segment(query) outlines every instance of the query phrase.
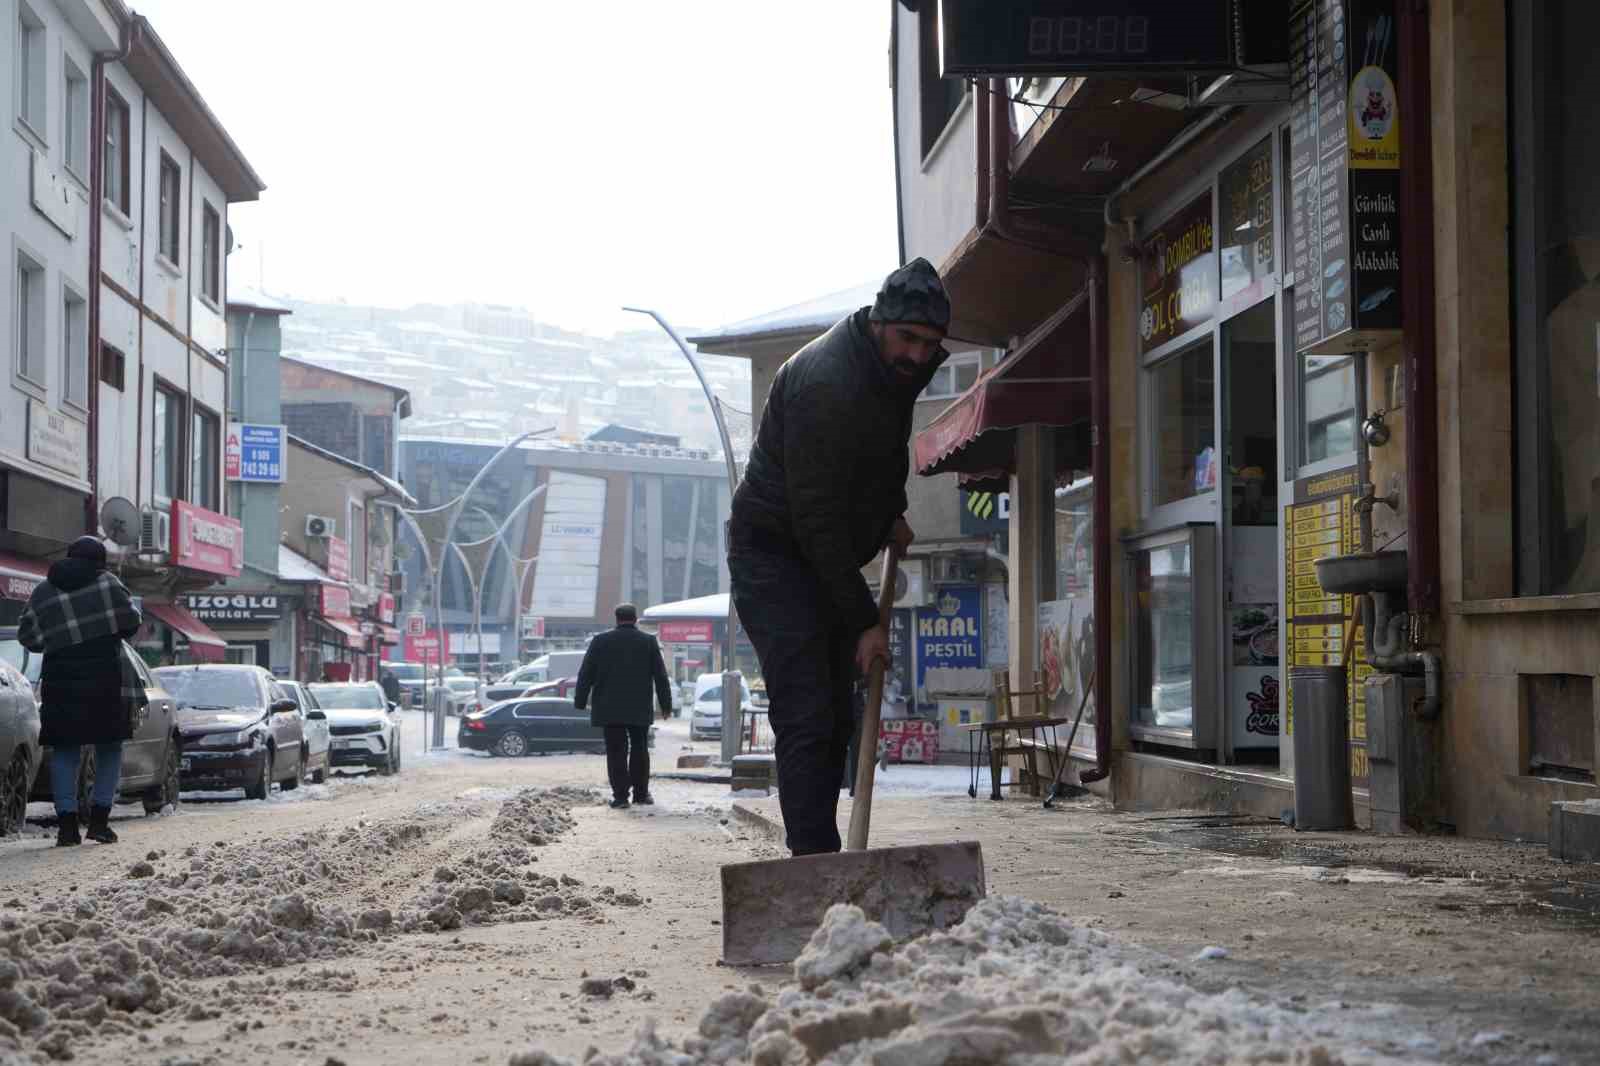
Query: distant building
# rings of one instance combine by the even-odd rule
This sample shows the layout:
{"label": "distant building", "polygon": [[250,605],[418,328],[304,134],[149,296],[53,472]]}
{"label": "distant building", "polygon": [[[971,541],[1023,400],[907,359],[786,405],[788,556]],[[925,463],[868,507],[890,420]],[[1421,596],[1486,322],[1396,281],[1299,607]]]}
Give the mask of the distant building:
{"label": "distant building", "polygon": [[587,439],[596,442],[608,442],[626,444],[649,444],[676,448],[680,446],[681,439],[679,435],[654,432],[616,424],[609,424],[589,435]]}
{"label": "distant building", "polygon": [[396,469],[395,452],[399,422],[411,415],[411,396],[407,389],[377,381],[347,371],[330,369],[288,356],[282,359],[282,418],[292,434],[344,458],[392,477]]}
{"label": "distant building", "polygon": [[[659,445],[593,441],[574,443],[533,440],[505,458],[479,481],[454,537],[458,543],[490,537],[533,489],[544,485],[543,493],[516,514],[506,533],[507,550],[489,553],[483,586],[484,654],[491,659],[514,659],[546,647],[580,646],[585,637],[610,625],[615,604],[627,600],[642,607],[728,590],[722,530],[731,504],[725,464],[708,452]],[[442,506],[458,498],[501,443],[474,440],[406,437],[401,442],[401,474],[423,509]],[[442,583],[445,623],[453,648],[460,647],[473,618],[469,587],[458,565],[450,566]],[[418,603],[427,584],[420,551],[413,545],[405,564],[405,587],[419,591]],[[522,643],[520,622],[524,615],[541,619],[543,638]],[[520,586],[507,551],[522,559],[538,557]]]}

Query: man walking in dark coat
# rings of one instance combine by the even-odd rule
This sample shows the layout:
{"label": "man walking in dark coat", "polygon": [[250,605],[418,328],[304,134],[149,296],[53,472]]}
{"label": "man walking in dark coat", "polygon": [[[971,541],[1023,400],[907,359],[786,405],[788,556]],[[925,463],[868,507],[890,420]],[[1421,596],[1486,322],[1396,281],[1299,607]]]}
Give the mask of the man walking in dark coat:
{"label": "man walking in dark coat", "polygon": [[81,745],[95,746],[95,781],[86,835],[102,844],[118,840],[108,823],[119,780],[123,743],[133,735],[135,705],[142,697],[133,674],[126,675],[121,642],[135,635],[143,620],[124,584],[107,570],[106,547],[95,537],[82,537],[69,547],[66,558],[50,566],[46,580],[35,589],[19,621],[18,641],[30,651],[43,654],[40,684],[41,708],[41,745],[51,747],[51,781],[58,818],[58,846],[80,845],[77,782]]}
{"label": "man walking in dark coat", "polygon": [[941,346],[951,317],[948,299],[933,265],[920,258],[888,275],[871,308],[861,308],[790,358],[776,373],[744,475],[732,502],[728,557],[734,606],[761,662],[775,739],[780,803],[790,850],[796,855],[840,851],[836,806],[854,723],[851,689],[856,669],[865,675],[875,659],[888,660],[888,638],[861,570],[892,538],[904,550],[914,540],[905,513],[912,412],[916,399],[948,355]]}
{"label": "man walking in dark coat", "polygon": [[637,607],[624,603],[615,608],[616,628],[593,637],[580,668],[574,698],[576,709],[586,709],[592,696],[591,724],[604,730],[608,774],[614,797],[609,806],[622,810],[629,806],[630,785],[633,803],[648,805],[654,802],[648,788],[649,774],[648,733],[651,722],[650,706],[653,687],[663,720],[671,715],[670,683],[656,638],[637,629]]}

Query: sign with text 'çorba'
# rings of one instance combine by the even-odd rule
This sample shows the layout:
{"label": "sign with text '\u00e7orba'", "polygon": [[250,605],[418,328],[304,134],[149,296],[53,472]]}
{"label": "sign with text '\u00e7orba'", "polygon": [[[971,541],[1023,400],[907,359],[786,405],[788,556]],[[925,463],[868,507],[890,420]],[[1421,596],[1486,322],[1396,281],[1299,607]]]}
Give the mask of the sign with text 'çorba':
{"label": "sign with text '\u00e7orba'", "polygon": [[1143,298],[1139,325],[1142,353],[1147,353],[1211,319],[1217,303],[1218,274],[1215,260],[1212,197],[1208,191],[1166,222],[1146,240],[1143,261]]}

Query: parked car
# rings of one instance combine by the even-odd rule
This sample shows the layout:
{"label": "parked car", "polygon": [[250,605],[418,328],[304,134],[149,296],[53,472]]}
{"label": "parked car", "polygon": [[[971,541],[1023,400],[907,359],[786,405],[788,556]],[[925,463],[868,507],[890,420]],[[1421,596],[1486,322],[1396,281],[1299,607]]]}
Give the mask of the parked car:
{"label": "parked car", "polygon": [[[117,793],[120,801],[141,800],[147,813],[156,813],[179,802],[180,745],[175,724],[174,699],[147,668],[142,658],[125,642],[121,650],[145,688],[146,718],[132,738],[124,743]],[[26,651],[16,640],[16,628],[0,629],[0,657],[22,673],[26,682],[16,694],[33,701],[36,715],[38,682],[43,662],[42,656]],[[92,746],[81,748],[77,785],[79,810],[88,810],[95,776],[95,759]],[[31,799],[50,802],[53,796],[48,746],[41,748],[29,791]]]}
{"label": "parked car", "polygon": [[[700,674],[696,681],[691,711],[691,739],[720,739],[722,732],[722,674],[718,673]],[[747,686],[741,686],[743,690],[741,701],[742,709],[746,716],[755,708]]]}
{"label": "parked car", "polygon": [[482,704],[485,708],[495,703],[509,699],[526,698],[538,695],[552,695],[562,697],[569,697],[576,686],[576,677],[569,677],[556,680],[540,682],[502,683],[493,684],[485,688]]}
{"label": "parked car", "polygon": [[15,639],[14,629],[10,636],[0,640],[0,836],[18,833],[24,824],[31,785],[41,761],[39,712],[31,685],[22,672],[28,654]]}
{"label": "parked car", "polygon": [[468,676],[447,676],[444,683],[448,693],[445,712],[447,716],[457,716],[478,709],[478,683],[476,678]]}
{"label": "parked car", "polygon": [[[577,710],[571,698],[540,696],[534,698],[503,701],[462,718],[458,726],[457,744],[463,749],[484,751],[497,756],[521,756],[536,752],[604,751],[604,735],[601,729],[590,724],[589,712]],[[649,747],[654,747],[656,729],[652,726],[649,732]]]}
{"label": "parked car", "polygon": [[278,683],[288,697],[295,701],[300,711],[307,755],[306,765],[307,781],[317,784],[325,783],[327,773],[331,768],[329,719],[316,698],[302,682],[280,679]]}
{"label": "parked car", "polygon": [[296,789],[306,774],[308,755],[300,709],[265,668],[237,664],[206,664],[158,668],[153,673],[176,701],[178,730],[182,744],[180,774],[184,790],[225,790],[243,787],[247,799],[267,799],[274,782],[286,791]]}
{"label": "parked car", "polygon": [[401,691],[401,704],[406,707],[419,707],[422,703],[422,693],[424,685],[424,676],[427,669],[424,664],[418,663],[394,661],[381,663],[381,669],[391,671],[398,681]]}
{"label": "parked car", "polygon": [[386,699],[380,686],[374,682],[352,683],[315,683],[307,686],[327,715],[331,737],[331,764],[336,768],[353,766],[373,769],[383,776],[398,773],[401,768],[400,723],[396,714],[398,707]]}

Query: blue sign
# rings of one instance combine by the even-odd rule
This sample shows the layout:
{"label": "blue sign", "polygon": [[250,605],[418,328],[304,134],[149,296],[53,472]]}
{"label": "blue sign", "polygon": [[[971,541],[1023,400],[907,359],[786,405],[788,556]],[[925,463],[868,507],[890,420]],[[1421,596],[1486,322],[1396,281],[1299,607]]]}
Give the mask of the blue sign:
{"label": "blue sign", "polygon": [[917,689],[924,689],[927,670],[934,667],[982,669],[984,665],[984,643],[982,631],[981,591],[978,585],[947,585],[938,590],[932,606],[918,609],[915,623],[917,648]]}
{"label": "blue sign", "polygon": [[241,482],[280,483],[284,482],[284,460],[286,436],[286,427],[282,425],[235,424],[229,426],[225,465],[228,480]]}

